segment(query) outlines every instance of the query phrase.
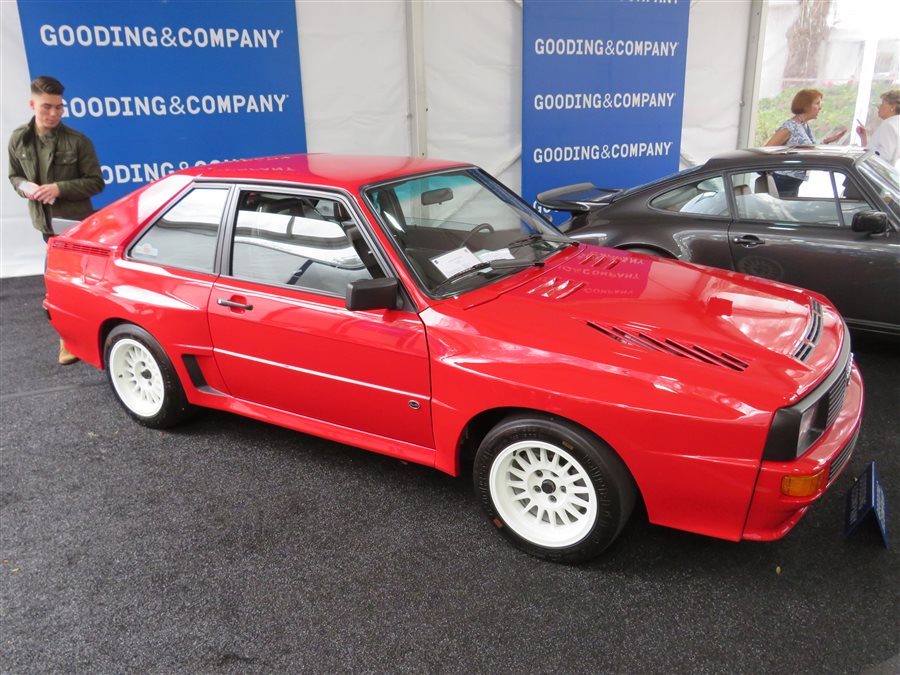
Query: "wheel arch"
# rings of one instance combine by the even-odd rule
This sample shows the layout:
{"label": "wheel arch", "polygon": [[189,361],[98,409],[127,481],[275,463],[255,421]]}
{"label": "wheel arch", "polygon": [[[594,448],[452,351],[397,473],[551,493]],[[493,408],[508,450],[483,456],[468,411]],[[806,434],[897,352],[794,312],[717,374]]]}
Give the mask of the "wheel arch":
{"label": "wheel arch", "polygon": [[661,257],[671,259],[676,259],[677,257],[663,247],[652,244],[623,244],[616,247],[620,250],[639,253],[647,253]]}
{"label": "wheel arch", "polygon": [[98,333],[98,341],[97,345],[99,356],[100,367],[105,370],[107,367],[105,349],[106,340],[113,329],[120,325],[127,324],[131,324],[142,328],[144,327],[132,321],[122,318],[116,317],[104,320],[101,324]]}
{"label": "wheel arch", "polygon": [[616,448],[597,432],[570,418],[543,410],[532,408],[511,406],[485,410],[472,417],[462,430],[456,450],[454,475],[460,475],[463,471],[469,472],[479,446],[489,431],[504,419],[514,415],[532,415],[545,418],[549,420],[560,421],[574,426],[586,433],[595,437],[610,448],[628,472],[635,486],[637,496],[642,504],[644,500],[640,484],[625,458]]}

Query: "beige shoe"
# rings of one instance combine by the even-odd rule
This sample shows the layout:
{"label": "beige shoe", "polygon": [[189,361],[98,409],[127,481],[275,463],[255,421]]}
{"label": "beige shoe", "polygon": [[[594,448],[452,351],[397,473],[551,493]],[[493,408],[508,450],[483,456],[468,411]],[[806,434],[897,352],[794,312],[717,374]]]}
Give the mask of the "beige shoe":
{"label": "beige shoe", "polygon": [[69,365],[78,361],[79,359],[67,349],[62,339],[60,339],[60,346],[59,350],[58,363],[61,365]]}

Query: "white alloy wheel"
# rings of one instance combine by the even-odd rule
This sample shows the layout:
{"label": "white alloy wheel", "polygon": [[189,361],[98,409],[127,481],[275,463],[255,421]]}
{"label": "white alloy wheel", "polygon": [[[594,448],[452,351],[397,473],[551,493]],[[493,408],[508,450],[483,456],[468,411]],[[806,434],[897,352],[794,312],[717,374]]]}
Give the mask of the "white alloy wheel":
{"label": "white alloy wheel", "polygon": [[142,344],[134,339],[123,338],[116,341],[109,353],[108,366],[115,391],[124,405],[136,415],[143,417],[153,417],[159,413],[165,401],[165,384],[159,364],[151,352]]}
{"label": "white alloy wheel", "polygon": [[500,517],[520,537],[538,546],[549,548],[561,548],[576,544],[590,533],[597,520],[598,500],[594,486],[584,466],[569,453],[555,444],[536,440],[526,440],[513,443],[502,450],[492,462],[489,478],[489,489],[493,503]]}

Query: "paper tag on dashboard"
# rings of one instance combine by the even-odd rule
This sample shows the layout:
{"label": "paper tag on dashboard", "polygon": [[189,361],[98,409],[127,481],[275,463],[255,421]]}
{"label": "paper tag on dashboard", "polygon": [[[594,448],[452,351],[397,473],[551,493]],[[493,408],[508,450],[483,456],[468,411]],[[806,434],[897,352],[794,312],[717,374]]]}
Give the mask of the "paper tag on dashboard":
{"label": "paper tag on dashboard", "polygon": [[447,278],[453,277],[453,275],[472,268],[481,262],[477,256],[472,251],[465,247],[462,247],[432,258],[431,261],[438,270]]}

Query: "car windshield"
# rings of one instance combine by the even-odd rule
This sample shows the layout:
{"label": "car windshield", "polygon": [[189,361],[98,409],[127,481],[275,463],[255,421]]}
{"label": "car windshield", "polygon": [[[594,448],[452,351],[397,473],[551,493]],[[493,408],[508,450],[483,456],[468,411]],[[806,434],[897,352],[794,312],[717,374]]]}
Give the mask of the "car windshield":
{"label": "car windshield", "polygon": [[858,164],[859,171],[869,179],[877,191],[881,199],[888,208],[896,217],[900,219],[900,186],[898,186],[898,172],[880,157],[872,153],[863,158]]}
{"label": "car windshield", "polygon": [[425,291],[436,297],[454,295],[481,287],[530,266],[540,266],[546,258],[566,245],[575,245],[510,192],[485,173],[476,169],[460,169],[377,185],[366,190],[363,194],[410,271]]}

